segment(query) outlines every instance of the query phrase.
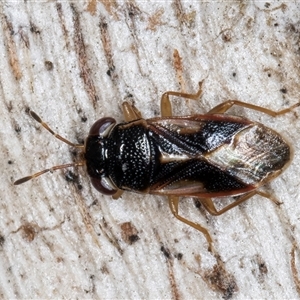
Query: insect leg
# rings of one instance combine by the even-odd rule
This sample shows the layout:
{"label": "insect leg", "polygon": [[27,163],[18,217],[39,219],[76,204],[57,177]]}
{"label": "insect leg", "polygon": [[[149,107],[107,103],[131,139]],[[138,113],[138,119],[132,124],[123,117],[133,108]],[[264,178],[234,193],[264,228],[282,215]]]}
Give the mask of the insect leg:
{"label": "insect leg", "polygon": [[204,234],[209,245],[208,250],[211,251],[212,251],[212,239],[209,233],[206,228],[203,227],[196,223],[194,223],[184,218],[178,214],[178,209],[179,197],[175,196],[168,196],[169,204],[171,210],[174,216],[179,220],[196,229]]}
{"label": "insect leg", "polygon": [[274,117],[285,114],[292,111],[296,107],[300,106],[300,103],[297,103],[288,108],[279,111],[275,111],[259,106],[247,103],[237,100],[229,100],[218,105],[209,111],[208,114],[224,113],[228,110],[234,105],[235,105],[247,108],[261,112]]}
{"label": "insect leg", "polygon": [[142,117],[142,115],[140,111],[132,104],[126,101],[122,103],[122,108],[124,117],[126,122],[135,121],[133,120],[141,119]]}
{"label": "insect leg", "polygon": [[172,116],[172,107],[169,96],[175,96],[190,99],[195,100],[199,99],[200,96],[202,92],[202,85],[203,81],[201,82],[199,82],[199,89],[197,93],[195,94],[190,94],[178,92],[170,91],[164,93],[161,98],[161,116],[164,117],[168,117]]}
{"label": "insect leg", "polygon": [[116,193],[112,195],[112,197],[115,201],[116,200],[125,192],[123,190],[119,189],[118,189]]}
{"label": "insect leg", "polygon": [[280,205],[281,203],[276,199],[269,194],[264,192],[258,191],[253,191],[243,195],[234,202],[225,207],[219,211],[218,212],[211,198],[203,198],[198,200],[203,204],[205,208],[211,215],[218,216],[235,207],[249,199],[256,194],[268,199],[275,203],[276,205]]}

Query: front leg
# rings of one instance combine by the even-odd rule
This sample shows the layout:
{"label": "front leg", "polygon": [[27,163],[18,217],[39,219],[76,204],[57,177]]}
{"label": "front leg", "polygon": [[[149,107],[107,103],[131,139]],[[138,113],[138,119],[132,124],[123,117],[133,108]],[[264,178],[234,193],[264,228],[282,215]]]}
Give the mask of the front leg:
{"label": "front leg", "polygon": [[128,122],[140,119],[142,118],[142,115],[140,111],[132,104],[126,101],[122,103],[122,108],[125,121]]}

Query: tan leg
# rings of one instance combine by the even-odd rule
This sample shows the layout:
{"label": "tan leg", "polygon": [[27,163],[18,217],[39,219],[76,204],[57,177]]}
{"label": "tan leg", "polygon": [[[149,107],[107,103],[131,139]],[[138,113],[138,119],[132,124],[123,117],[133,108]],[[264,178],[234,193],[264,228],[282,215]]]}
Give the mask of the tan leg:
{"label": "tan leg", "polygon": [[125,101],[125,102],[122,103],[122,107],[124,118],[126,122],[135,121],[133,120],[141,119],[142,117],[142,115],[140,111],[132,104],[129,104],[131,103]]}
{"label": "tan leg", "polygon": [[172,107],[169,96],[174,96],[181,97],[194,100],[200,99],[199,98],[202,92],[202,89],[201,89],[203,81],[201,82],[199,82],[199,89],[197,93],[195,94],[190,94],[178,92],[169,91],[164,93],[161,98],[161,116],[164,117],[168,117],[172,116]]}
{"label": "tan leg", "polygon": [[196,223],[194,223],[182,217],[178,214],[178,209],[179,197],[175,196],[169,196],[168,199],[170,208],[174,216],[179,220],[196,229],[204,234],[209,245],[208,250],[211,251],[212,251],[212,239],[209,233],[206,228],[203,227]]}
{"label": "tan leg", "polygon": [[235,105],[247,108],[261,112],[274,117],[285,114],[292,111],[296,107],[300,106],[300,103],[297,103],[290,107],[282,110],[280,111],[275,111],[259,106],[251,104],[236,100],[229,100],[218,105],[209,111],[208,114],[214,114],[218,113],[220,114],[224,113],[228,110],[234,105]]}
{"label": "tan leg", "polygon": [[253,191],[251,192],[241,196],[235,201],[229,205],[218,211],[217,210],[214,204],[210,198],[200,199],[199,200],[203,205],[205,208],[211,215],[218,216],[235,207],[249,199],[253,196],[257,194],[265,198],[267,198],[273,202],[277,205],[278,205],[282,204],[276,199],[270,195],[264,192],[258,191]]}
{"label": "tan leg", "polygon": [[116,193],[112,195],[112,197],[115,201],[116,200],[124,193],[124,190],[118,189]]}

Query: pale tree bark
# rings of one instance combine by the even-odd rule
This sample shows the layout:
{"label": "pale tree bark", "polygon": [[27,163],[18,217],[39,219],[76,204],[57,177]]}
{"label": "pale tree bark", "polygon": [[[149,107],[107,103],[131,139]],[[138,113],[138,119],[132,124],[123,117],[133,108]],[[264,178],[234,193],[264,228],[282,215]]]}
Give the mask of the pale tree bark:
{"label": "pale tree bark", "polygon": [[[34,110],[56,131],[74,143],[83,143],[92,124],[101,117],[111,116],[119,122],[123,120],[121,103],[126,100],[133,101],[145,118],[160,116],[159,102],[162,93],[169,90],[193,93],[197,91],[199,81],[204,80],[202,97],[199,101],[174,100],[174,115],[204,113],[227,99],[236,99],[277,110],[299,102],[300,78],[300,5],[296,2],[281,2],[181,1],[160,1],[20,2],[5,1],[0,4],[1,31],[0,36],[1,158],[0,277],[0,294],[2,299],[16,298],[119,299],[286,299],[299,298],[299,219],[300,215],[299,194],[300,135],[299,109],[289,115],[273,118],[242,108],[231,109],[232,113],[262,122],[283,134],[290,142],[295,153],[290,167],[266,188],[284,204],[277,207],[272,202],[257,196],[219,217],[211,217],[190,198],[182,200],[181,213],[187,218],[206,226],[214,240],[215,254],[207,252],[207,243],[203,235],[173,218],[165,197],[125,193],[116,201],[95,191],[91,185],[84,168],[68,169],[45,175],[19,186],[12,185],[16,179],[54,165],[80,160],[80,154],[54,138],[28,115],[28,110]],[[229,202],[223,199],[217,205]]]}

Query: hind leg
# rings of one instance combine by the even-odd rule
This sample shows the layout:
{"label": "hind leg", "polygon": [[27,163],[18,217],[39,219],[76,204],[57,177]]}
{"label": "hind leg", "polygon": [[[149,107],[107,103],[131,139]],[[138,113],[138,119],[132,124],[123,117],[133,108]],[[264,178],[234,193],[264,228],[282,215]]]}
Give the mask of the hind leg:
{"label": "hind leg", "polygon": [[174,216],[179,220],[196,229],[202,233],[203,233],[209,245],[208,248],[209,251],[212,251],[212,239],[207,229],[200,225],[196,223],[190,221],[184,218],[178,214],[178,211],[179,197],[175,196],[168,196],[169,204],[171,210]]}

